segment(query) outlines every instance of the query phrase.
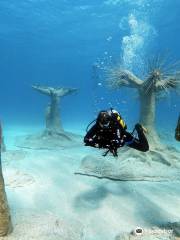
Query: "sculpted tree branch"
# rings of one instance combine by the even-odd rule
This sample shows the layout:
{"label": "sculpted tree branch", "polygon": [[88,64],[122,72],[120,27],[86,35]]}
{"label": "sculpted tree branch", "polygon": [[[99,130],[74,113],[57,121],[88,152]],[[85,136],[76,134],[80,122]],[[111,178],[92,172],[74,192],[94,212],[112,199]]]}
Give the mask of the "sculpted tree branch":
{"label": "sculpted tree branch", "polygon": [[170,76],[165,79],[159,80],[156,84],[156,90],[158,91],[162,91],[172,88],[177,89],[179,87],[180,83],[180,73],[178,73],[174,76]]}
{"label": "sculpted tree branch", "polygon": [[140,87],[143,83],[143,81],[141,80],[132,73],[130,71],[121,69],[117,67],[111,70],[110,71],[108,82],[108,84],[111,88],[115,89],[121,87],[125,87],[136,88]]}

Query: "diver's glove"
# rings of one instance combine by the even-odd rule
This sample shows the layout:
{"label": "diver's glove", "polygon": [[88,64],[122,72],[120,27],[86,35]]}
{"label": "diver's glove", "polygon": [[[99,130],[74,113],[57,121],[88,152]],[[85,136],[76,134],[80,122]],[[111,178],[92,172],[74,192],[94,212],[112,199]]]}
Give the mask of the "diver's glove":
{"label": "diver's glove", "polygon": [[85,144],[85,146],[89,146],[97,148],[100,148],[100,144],[95,141],[94,139],[90,138],[88,139],[86,139]]}

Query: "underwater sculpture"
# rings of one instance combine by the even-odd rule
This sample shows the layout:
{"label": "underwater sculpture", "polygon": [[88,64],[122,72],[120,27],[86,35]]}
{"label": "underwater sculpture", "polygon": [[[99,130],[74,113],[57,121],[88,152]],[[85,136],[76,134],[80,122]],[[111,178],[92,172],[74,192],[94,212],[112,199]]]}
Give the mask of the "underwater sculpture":
{"label": "underwater sculpture", "polygon": [[51,131],[63,131],[63,130],[59,113],[59,105],[62,97],[73,93],[77,91],[77,89],[71,88],[60,88],[62,87],[57,88],[42,86],[36,85],[34,85],[31,87],[41,93],[50,97],[50,103],[47,108],[46,113],[46,128]]}
{"label": "underwater sculpture", "polygon": [[6,146],[4,142],[4,137],[2,137],[2,138],[1,142],[2,140],[1,145],[1,152],[5,152],[6,150]]}
{"label": "underwater sculpture", "polygon": [[175,130],[175,137],[177,141],[180,141],[180,114],[179,116],[176,129]]}
{"label": "underwater sculpture", "polygon": [[165,93],[170,89],[177,89],[180,85],[180,72],[176,71],[169,71],[168,68],[166,73],[166,66],[162,66],[164,64],[159,57],[153,60],[152,65],[150,62],[148,73],[148,77],[144,80],[140,79],[131,72],[127,70],[122,69],[118,67],[111,68],[108,80],[108,84],[111,88],[115,89],[119,89],[122,87],[136,88],[138,91],[140,103],[140,113],[139,122],[149,130],[148,139],[152,148],[156,148],[161,145],[161,143],[155,127],[155,115],[156,103],[160,94]]}
{"label": "underwater sculpture", "polygon": [[[1,162],[1,150],[0,153],[0,237],[5,236],[11,232],[12,230],[12,226],[10,213],[7,200],[5,189],[4,178],[3,178]],[[0,149],[2,146],[2,130],[0,125]]]}
{"label": "underwater sculpture", "polygon": [[78,90],[74,88],[69,88],[57,87],[57,88],[45,86],[35,85],[31,87],[42,94],[46,95],[50,98],[50,102],[46,110],[46,120],[45,118],[46,124],[46,128],[42,133],[33,135],[29,135],[24,138],[21,137],[17,138],[16,145],[16,146],[21,147],[40,149],[50,149],[58,147],[62,147],[73,146],[78,144],[81,142],[81,138],[79,135],[68,132],[63,129],[61,121],[59,109],[59,105],[61,101],[61,98],[65,96],[76,92]]}

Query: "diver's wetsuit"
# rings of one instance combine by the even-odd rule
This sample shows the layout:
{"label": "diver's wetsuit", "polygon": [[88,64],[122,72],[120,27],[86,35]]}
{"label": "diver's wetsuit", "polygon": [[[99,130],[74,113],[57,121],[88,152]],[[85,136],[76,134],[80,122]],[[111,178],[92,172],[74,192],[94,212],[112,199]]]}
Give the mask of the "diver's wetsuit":
{"label": "diver's wetsuit", "polygon": [[111,122],[108,128],[103,128],[97,123],[89,130],[84,138],[85,145],[94,147],[103,148],[114,149],[116,152],[118,148],[123,146],[126,145],[137,150],[145,152],[149,150],[149,145],[145,135],[144,134],[143,130],[140,124],[136,124],[135,127],[136,130],[139,138],[135,138],[132,134],[121,128],[119,124],[117,122],[111,121]]}

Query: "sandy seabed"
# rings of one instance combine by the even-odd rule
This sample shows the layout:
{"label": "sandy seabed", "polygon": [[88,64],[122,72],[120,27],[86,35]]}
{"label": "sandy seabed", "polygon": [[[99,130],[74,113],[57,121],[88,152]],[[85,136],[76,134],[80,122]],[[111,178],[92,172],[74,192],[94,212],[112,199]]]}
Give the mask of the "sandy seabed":
{"label": "sandy seabed", "polygon": [[147,229],[169,222],[175,222],[180,221],[180,186],[179,181],[152,182],[148,181],[114,181],[106,179],[101,179],[73,174],[79,170],[82,159],[89,154],[96,155],[102,154],[101,151],[87,147],[81,146],[50,150],[38,150],[14,148],[13,136],[17,136],[21,131],[16,128],[12,135],[5,135],[7,148],[7,152],[2,154],[3,169],[7,195],[11,212],[14,229],[10,236],[3,238],[9,240],[28,240],[32,239],[53,240],[77,240],[81,239],[92,240],[114,240],[116,236],[123,232],[130,232],[138,226]]}

